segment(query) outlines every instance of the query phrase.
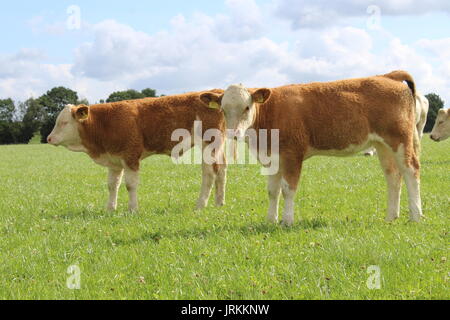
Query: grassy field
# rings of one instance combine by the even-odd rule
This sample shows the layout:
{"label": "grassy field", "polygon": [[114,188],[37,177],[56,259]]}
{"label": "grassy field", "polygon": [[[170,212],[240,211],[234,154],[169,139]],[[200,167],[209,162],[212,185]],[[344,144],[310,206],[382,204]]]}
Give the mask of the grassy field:
{"label": "grassy field", "polygon": [[[267,224],[265,220],[267,206],[266,179],[259,175],[259,166],[233,166],[229,169],[227,205],[219,209],[212,206],[200,213],[193,210],[199,189],[201,169],[197,166],[176,166],[166,157],[153,157],[144,162],[139,193],[141,209],[139,215],[126,212],[127,198],[125,187],[121,188],[119,212],[109,214],[103,210],[107,194],[105,169],[96,165],[85,155],[42,145],[0,147],[0,299],[450,299],[448,262],[450,202],[450,141],[437,144],[424,137],[422,164],[423,207],[427,220],[420,224],[408,223],[406,190],[403,194],[401,219],[393,224],[385,224],[386,190],[384,178],[376,158],[313,158],[306,163],[297,199],[296,225],[288,229]],[[367,287],[369,266],[378,266],[381,271],[381,290],[372,290]],[[67,288],[68,268],[73,265],[79,266],[81,290],[71,290]]]}

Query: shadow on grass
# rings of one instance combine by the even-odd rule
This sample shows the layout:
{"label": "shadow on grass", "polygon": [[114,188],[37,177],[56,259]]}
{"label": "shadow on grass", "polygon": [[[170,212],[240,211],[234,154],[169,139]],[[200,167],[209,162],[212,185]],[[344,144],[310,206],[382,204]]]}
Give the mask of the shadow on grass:
{"label": "shadow on grass", "polygon": [[60,213],[54,214],[46,212],[45,215],[50,215],[54,219],[68,220],[81,218],[95,220],[100,219],[111,218],[134,217],[138,217],[142,215],[153,215],[162,216],[170,214],[181,214],[184,212],[183,208],[174,207],[174,208],[163,207],[161,208],[153,208],[149,211],[144,210],[137,212],[131,212],[127,210],[107,211],[106,209],[98,208],[81,208],[72,210],[68,210]]}
{"label": "shadow on grass", "polygon": [[298,232],[302,230],[316,230],[329,226],[323,219],[313,218],[315,219],[303,220],[291,227],[283,227],[279,225],[273,225],[268,223],[250,224],[242,226],[231,226],[227,225],[208,229],[207,228],[186,230],[167,231],[153,232],[154,233],[146,232],[137,238],[131,239],[115,239],[114,242],[118,245],[123,245],[123,246],[136,244],[144,242],[151,242],[158,244],[161,240],[166,238],[171,239],[204,239],[212,236],[216,236],[225,233],[235,233],[243,236],[266,235],[280,233],[289,233]]}
{"label": "shadow on grass", "polygon": [[91,210],[87,209],[82,209],[78,210],[74,210],[68,211],[64,213],[58,214],[53,214],[52,217],[54,219],[66,220],[81,219],[79,218],[85,219],[94,220],[110,218],[117,218],[136,215],[133,213],[127,212],[119,212],[108,211],[100,209],[95,209]]}

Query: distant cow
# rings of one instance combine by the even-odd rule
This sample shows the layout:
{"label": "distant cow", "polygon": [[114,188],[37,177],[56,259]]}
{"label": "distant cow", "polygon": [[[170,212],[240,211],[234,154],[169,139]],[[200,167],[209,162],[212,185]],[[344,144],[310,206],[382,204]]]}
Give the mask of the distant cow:
{"label": "distant cow", "polygon": [[[87,153],[96,163],[109,169],[108,185],[110,194],[107,206],[107,210],[116,210],[118,190],[124,173],[126,185],[129,195],[129,211],[138,210],[137,190],[140,164],[141,160],[156,154],[171,155],[172,149],[180,142],[172,141],[172,135],[175,130],[184,129],[193,133],[195,121],[201,121],[203,133],[210,129],[217,129],[224,134],[225,128],[224,116],[217,110],[213,110],[205,107],[198,97],[200,93],[189,93],[181,95],[94,105],[89,107],[84,105],[76,106],[67,106],[58,116],[55,127],[47,139],[49,143],[56,146],[63,146],[72,151]],[[207,204],[214,181],[216,185],[216,204],[220,206],[224,204],[226,176],[226,161],[223,154],[217,151],[217,161],[211,164],[203,163],[203,179],[200,196],[197,203],[197,209],[204,208]],[[216,94],[223,93],[223,90],[215,90]],[[204,146],[210,145],[213,141],[209,143],[203,142]],[[187,147],[192,147],[194,143],[192,138],[192,144]]]}
{"label": "distant cow", "polygon": [[294,223],[294,197],[298,187],[303,161],[317,155],[344,156],[355,154],[372,146],[376,146],[387,181],[389,195],[387,221],[393,221],[399,217],[400,205],[401,177],[404,176],[409,194],[410,219],[418,222],[422,216],[420,192],[420,166],[418,153],[420,148],[420,143],[415,124],[415,84],[413,78],[405,71],[397,71],[387,75],[325,83],[315,83],[303,85],[293,85],[270,89],[248,90],[240,85],[231,85],[224,94],[206,93],[201,95],[201,99],[207,104],[211,102],[220,104],[224,113],[228,130],[233,130],[236,136],[243,137],[248,129],[265,130],[279,129],[279,155],[280,169],[278,173],[269,177],[268,187],[270,203],[268,215],[269,222],[278,222],[278,205],[281,190],[285,200],[283,223],[289,226]]}
{"label": "distant cow", "polygon": [[[427,117],[429,109],[429,102],[427,98],[423,95],[417,92],[416,97],[416,126],[419,136],[420,139],[422,139],[424,132],[425,126],[427,121]],[[368,156],[372,156],[376,155],[376,150],[375,148],[371,148],[364,153]]]}
{"label": "distant cow", "polygon": [[450,109],[443,109],[439,110],[435,125],[432,131],[430,138],[435,141],[438,142],[448,139],[450,136]]}

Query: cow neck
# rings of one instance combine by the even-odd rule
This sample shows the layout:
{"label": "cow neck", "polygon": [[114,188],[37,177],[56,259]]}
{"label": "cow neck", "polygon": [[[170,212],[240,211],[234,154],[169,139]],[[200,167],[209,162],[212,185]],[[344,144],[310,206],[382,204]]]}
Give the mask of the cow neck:
{"label": "cow neck", "polygon": [[266,119],[267,111],[266,112],[267,106],[264,104],[257,104],[256,107],[255,117],[254,122],[252,128],[257,131],[261,129],[268,129],[267,127],[267,123]]}
{"label": "cow neck", "polygon": [[89,118],[85,121],[79,124],[81,141],[82,145],[87,149],[88,154],[94,157],[98,157],[105,152],[102,147],[100,134],[99,129],[103,117],[102,113],[103,109],[94,108],[90,107]]}

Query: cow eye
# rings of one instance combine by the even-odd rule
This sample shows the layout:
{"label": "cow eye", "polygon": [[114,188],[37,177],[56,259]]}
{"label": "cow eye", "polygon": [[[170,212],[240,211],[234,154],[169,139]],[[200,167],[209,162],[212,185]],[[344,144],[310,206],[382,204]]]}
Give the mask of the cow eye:
{"label": "cow eye", "polygon": [[249,112],[250,111],[250,107],[247,107],[245,110],[245,112]]}

